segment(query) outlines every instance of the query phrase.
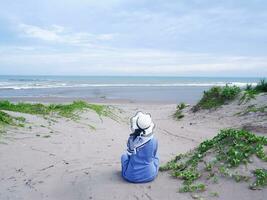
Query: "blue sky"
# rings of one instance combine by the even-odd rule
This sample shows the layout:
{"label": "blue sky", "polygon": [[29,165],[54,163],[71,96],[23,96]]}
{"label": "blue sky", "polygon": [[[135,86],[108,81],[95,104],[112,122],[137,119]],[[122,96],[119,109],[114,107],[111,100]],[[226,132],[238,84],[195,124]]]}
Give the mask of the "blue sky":
{"label": "blue sky", "polygon": [[8,1],[0,0],[0,74],[36,75],[155,75],[192,76],[267,76],[267,2],[263,0],[225,0],[221,1],[207,0],[60,0],[48,0],[44,1],[36,0],[16,0]]}

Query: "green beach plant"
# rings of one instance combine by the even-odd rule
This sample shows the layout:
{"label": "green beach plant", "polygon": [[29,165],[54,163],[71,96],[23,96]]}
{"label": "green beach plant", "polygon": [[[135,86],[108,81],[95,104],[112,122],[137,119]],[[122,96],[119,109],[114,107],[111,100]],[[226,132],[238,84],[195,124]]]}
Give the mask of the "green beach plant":
{"label": "green beach plant", "polygon": [[176,109],[178,110],[182,110],[186,108],[188,106],[183,102],[181,102],[181,103],[177,105]]}
{"label": "green beach plant", "polygon": [[255,90],[260,93],[267,92],[267,81],[264,79],[260,80],[260,82],[255,86],[254,90]]}
{"label": "green beach plant", "polygon": [[32,114],[43,115],[47,115],[55,113],[63,117],[76,119],[79,117],[76,113],[76,112],[85,110],[86,109],[92,110],[96,112],[99,116],[107,116],[111,113],[107,106],[104,105],[90,104],[86,102],[82,101],[74,101],[73,103],[69,104],[48,104],[48,105],[37,103],[38,104],[26,103],[19,103],[15,104],[8,101],[0,101],[0,110],[4,110],[23,113]]}
{"label": "green beach plant", "polygon": [[204,91],[203,97],[201,99],[196,105],[192,108],[194,112],[195,112],[201,109],[207,109],[216,108],[230,101],[235,99],[239,94],[241,91],[241,89],[240,88],[236,86],[231,86],[227,85],[222,87],[218,86],[215,86],[211,88],[207,91]]}
{"label": "green beach plant", "polygon": [[231,86],[227,85],[222,87],[218,86],[211,87],[208,91],[204,91],[204,93],[202,97],[198,103],[194,106],[192,107],[192,111],[195,112],[201,109],[207,109],[216,108],[224,104],[237,98],[239,95],[242,92],[242,96],[241,96],[239,100],[239,104],[247,103],[249,101],[256,98],[256,95],[267,92],[267,80],[263,79],[254,87],[250,84],[247,85],[243,92],[241,91],[241,88],[236,86]]}
{"label": "green beach plant", "polygon": [[4,110],[16,112],[32,114],[36,114],[45,115],[49,114],[49,112],[48,107],[42,104],[37,104],[23,103],[19,103],[15,104],[10,102],[11,101],[4,100],[6,101],[0,101],[0,110]]}
{"label": "green beach plant", "polygon": [[183,193],[184,192],[202,192],[206,190],[206,188],[205,184],[201,183],[196,184],[186,185],[185,185],[180,188],[179,191],[179,192]]}
{"label": "green beach plant", "polygon": [[[104,105],[92,104],[82,101],[75,101],[69,104],[45,104],[35,103],[37,104],[31,103],[12,103],[9,101],[0,101],[0,131],[4,133],[4,127],[8,125],[13,126],[24,126],[23,122],[26,120],[22,117],[13,117],[5,112],[3,111],[9,111],[21,113],[25,113],[35,115],[42,115],[45,119],[50,120],[49,122],[50,126],[53,120],[46,116],[53,115],[57,115],[61,117],[69,118],[73,120],[80,120],[79,112],[86,110],[91,110],[98,114],[98,115],[102,121],[102,116],[110,117],[116,121],[117,115],[113,114],[112,109],[108,106]],[[93,130],[94,130],[93,126],[89,126]]]}
{"label": "green beach plant", "polygon": [[77,114],[75,112],[79,111],[83,111],[84,109],[88,109],[93,111],[97,113],[100,116],[108,116],[110,113],[110,111],[107,106],[104,105],[90,104],[86,102],[82,101],[74,101],[73,103],[69,104],[51,104],[48,106],[48,110],[51,112],[55,112],[59,114],[61,116],[68,118],[79,118]]}
{"label": "green beach plant", "polygon": [[246,89],[243,93],[243,95],[241,97],[239,101],[239,105],[245,103],[249,102],[251,100],[256,98],[256,96],[258,93],[256,90],[252,89]]}
{"label": "green beach plant", "polygon": [[21,117],[14,117],[6,113],[7,112],[0,111],[0,132],[4,132],[4,128],[7,126],[24,126],[25,118]]}
{"label": "green beach plant", "polygon": [[265,169],[255,169],[257,170],[253,170],[255,171],[253,172],[256,177],[256,178],[255,182],[250,185],[250,188],[253,189],[260,189],[266,186],[267,186],[267,170]]}
{"label": "green beach plant", "polygon": [[[185,154],[180,154],[166,164],[160,167],[160,171],[171,171],[172,176],[183,180],[183,186],[179,191],[186,192],[201,191],[205,189],[205,186],[198,187],[200,183],[195,184],[200,178],[210,180],[216,178],[216,182],[220,176],[232,178],[237,182],[244,181],[249,181],[250,177],[232,171],[241,165],[250,163],[253,155],[258,157],[263,162],[267,162],[267,156],[264,149],[267,145],[267,137],[262,136],[258,136],[250,132],[243,130],[230,129],[220,130],[218,135],[211,139],[203,142],[195,149]],[[266,186],[266,171],[262,170],[254,173],[254,176],[257,177],[256,183],[251,184],[255,186]]]}
{"label": "green beach plant", "polygon": [[254,87],[250,84],[251,85],[247,85],[241,98],[240,99],[239,104],[241,104],[249,102],[251,100],[256,98],[256,94],[257,95],[261,93],[266,93],[267,91],[267,81],[265,79],[261,79],[259,83]]}
{"label": "green beach plant", "polygon": [[178,120],[184,117],[183,110],[187,107],[189,107],[183,102],[181,103],[176,106],[176,110],[174,114],[173,115],[174,118]]}

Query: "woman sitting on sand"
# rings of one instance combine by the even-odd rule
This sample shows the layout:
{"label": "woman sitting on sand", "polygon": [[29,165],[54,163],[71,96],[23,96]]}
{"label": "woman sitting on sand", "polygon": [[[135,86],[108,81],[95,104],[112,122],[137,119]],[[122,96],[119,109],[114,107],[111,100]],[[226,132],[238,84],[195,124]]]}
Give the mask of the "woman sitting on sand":
{"label": "woman sitting on sand", "polygon": [[158,173],[159,165],[159,160],[157,154],[158,143],[153,134],[154,125],[151,118],[150,114],[145,114],[141,112],[137,112],[135,116],[131,118],[131,126],[132,134],[130,134],[127,144],[127,154],[123,154],[121,158],[122,172],[122,177],[129,182],[138,183],[148,182],[154,180]]}

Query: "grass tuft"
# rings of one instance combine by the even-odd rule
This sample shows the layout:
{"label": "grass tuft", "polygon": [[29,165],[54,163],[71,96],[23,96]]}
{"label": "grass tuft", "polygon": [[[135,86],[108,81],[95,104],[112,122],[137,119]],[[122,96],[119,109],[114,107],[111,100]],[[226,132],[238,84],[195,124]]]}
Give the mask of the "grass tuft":
{"label": "grass tuft", "polygon": [[46,106],[42,104],[37,104],[23,103],[19,103],[15,104],[8,101],[0,101],[0,110],[5,110],[9,111],[25,113],[32,114],[37,114],[44,115],[49,114],[49,110],[48,110],[47,106]]}
{"label": "grass tuft", "polygon": [[[198,190],[194,182],[197,181],[201,178],[211,179],[212,178],[217,180],[217,176],[222,176],[232,178],[237,182],[244,181],[248,181],[250,177],[240,174],[231,172],[231,170],[236,168],[242,164],[246,164],[252,161],[249,159],[254,155],[256,156],[264,162],[267,162],[267,156],[264,150],[265,146],[267,146],[267,137],[259,136],[244,130],[227,129],[219,131],[221,132],[212,139],[204,141],[194,150],[185,154],[180,154],[166,164],[160,167],[160,171],[171,171],[171,176],[184,180],[181,191],[186,192],[191,192],[195,190]],[[260,177],[259,182],[261,186],[266,186],[266,172],[258,171],[253,174]]]}
{"label": "grass tuft", "polygon": [[8,126],[18,126],[23,127],[24,125],[23,123],[25,122],[25,118],[21,117],[14,117],[2,111],[0,111],[0,132],[3,132],[5,127]]}
{"label": "grass tuft", "polygon": [[[37,103],[38,104],[26,103],[19,103],[15,104],[8,101],[0,101],[0,132],[3,132],[4,127],[8,125],[24,127],[25,118],[21,117],[13,117],[3,111],[10,111],[35,115],[43,115],[47,119],[47,115],[56,114],[66,118],[70,118],[74,120],[78,120],[80,118],[78,113],[87,109],[91,110],[97,113],[100,116],[98,117],[105,116],[114,118],[115,116],[112,111],[108,106],[102,105],[90,104],[86,102],[82,101],[75,101],[70,104],[48,104],[48,105]],[[40,126],[44,127],[43,125]]]}
{"label": "grass tuft", "polygon": [[186,104],[182,102],[183,103],[181,103],[177,105],[175,113],[173,115],[174,118],[178,120],[184,117],[183,110],[188,106]]}
{"label": "grass tuft", "polygon": [[260,80],[260,82],[255,86],[254,90],[255,90],[259,93],[267,92],[267,81],[264,79]]}
{"label": "grass tuft", "polygon": [[266,93],[267,91],[267,81],[265,79],[261,79],[259,83],[254,87],[251,85],[247,85],[247,87],[246,87],[242,96],[240,99],[239,104],[246,103],[251,100],[256,98],[256,94],[257,95],[261,93]]}
{"label": "grass tuft", "polygon": [[207,109],[216,108],[230,101],[235,99],[239,94],[241,91],[241,89],[240,88],[236,86],[231,86],[227,85],[223,87],[216,86],[209,89],[208,91],[204,91],[203,97],[201,99],[193,108],[194,113],[195,112],[201,109]]}
{"label": "grass tuft", "polygon": [[86,102],[82,101],[74,101],[73,103],[69,104],[54,104],[46,105],[38,103],[37,104],[25,103],[19,103],[15,104],[8,101],[0,101],[0,110],[4,110],[17,112],[31,114],[44,115],[48,115],[54,113],[56,113],[61,116],[68,118],[78,118],[77,111],[81,111],[85,109],[93,110],[94,111],[100,116],[108,116],[110,113],[108,106],[102,105],[90,104]]}
{"label": "grass tuft", "polygon": [[[204,93],[200,101],[194,106],[193,105],[192,111],[195,112],[201,109],[207,109],[216,108],[224,104],[237,98],[241,92],[240,88],[236,86],[231,86],[227,85],[222,87],[216,86],[211,88],[207,91],[204,91]],[[256,98],[256,95],[267,92],[267,80],[263,79],[254,87],[251,85],[247,85],[243,92],[241,97],[239,100],[239,104],[246,103],[251,100]]]}
{"label": "grass tuft", "polygon": [[75,112],[84,110],[85,109],[93,110],[94,111],[100,116],[108,116],[110,113],[108,108],[104,105],[89,104],[89,103],[82,101],[74,101],[73,103],[69,104],[52,104],[48,106],[48,110],[51,112],[55,112],[59,114],[61,116],[68,118],[78,118],[78,116]]}

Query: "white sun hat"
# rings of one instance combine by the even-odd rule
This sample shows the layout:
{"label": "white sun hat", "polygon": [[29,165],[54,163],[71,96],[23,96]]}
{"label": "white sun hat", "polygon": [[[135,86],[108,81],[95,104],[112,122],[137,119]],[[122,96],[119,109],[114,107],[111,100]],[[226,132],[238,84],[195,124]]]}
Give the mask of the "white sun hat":
{"label": "white sun hat", "polygon": [[141,135],[142,136],[148,136],[152,134],[155,126],[151,118],[151,115],[149,114],[144,113],[139,111],[140,112],[137,112],[135,116],[131,118],[131,131],[134,132],[135,132],[136,129],[142,130]]}

